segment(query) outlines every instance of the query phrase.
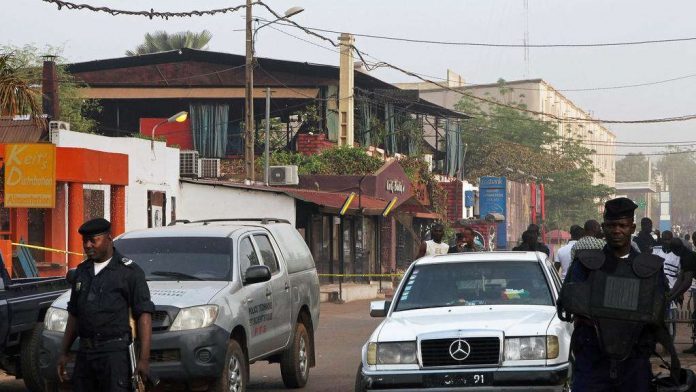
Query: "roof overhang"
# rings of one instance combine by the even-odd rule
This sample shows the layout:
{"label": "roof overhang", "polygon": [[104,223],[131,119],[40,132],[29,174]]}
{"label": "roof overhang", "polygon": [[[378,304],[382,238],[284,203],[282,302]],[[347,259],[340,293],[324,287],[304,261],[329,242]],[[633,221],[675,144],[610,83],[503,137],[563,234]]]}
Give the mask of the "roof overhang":
{"label": "roof overhang", "polygon": [[645,182],[616,182],[615,187],[617,193],[624,192],[649,193],[657,193],[656,187],[654,183],[647,181]]}

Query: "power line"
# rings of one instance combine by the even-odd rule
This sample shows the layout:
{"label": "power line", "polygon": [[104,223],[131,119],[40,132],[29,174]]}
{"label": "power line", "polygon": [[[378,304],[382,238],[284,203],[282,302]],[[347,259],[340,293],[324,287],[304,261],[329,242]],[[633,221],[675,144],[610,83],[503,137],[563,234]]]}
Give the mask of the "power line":
{"label": "power line", "polygon": [[196,10],[185,12],[158,12],[151,8],[151,11],[135,11],[115,9],[107,7],[98,7],[87,4],[78,4],[60,0],[42,0],[42,1],[55,4],[59,11],[64,7],[70,10],[89,10],[93,12],[100,12],[107,13],[113,16],[123,15],[134,16],[144,16],[152,19],[155,17],[167,20],[170,18],[179,17],[208,16],[212,15],[230,13],[235,12],[246,7],[246,5],[216,9],[206,10]]}
{"label": "power line", "polygon": [[[413,43],[455,46],[489,47],[506,48],[575,48],[598,47],[630,46],[692,41],[696,41],[696,37],[688,37],[661,39],[630,41],[587,43],[563,43],[541,44],[527,44],[497,43],[475,42],[428,40],[400,37],[382,35],[359,33],[349,33],[352,35],[358,37]],[[305,27],[309,30],[330,33],[340,34],[346,32],[314,27]],[[286,22],[278,22],[278,24],[290,26],[292,25]]]}

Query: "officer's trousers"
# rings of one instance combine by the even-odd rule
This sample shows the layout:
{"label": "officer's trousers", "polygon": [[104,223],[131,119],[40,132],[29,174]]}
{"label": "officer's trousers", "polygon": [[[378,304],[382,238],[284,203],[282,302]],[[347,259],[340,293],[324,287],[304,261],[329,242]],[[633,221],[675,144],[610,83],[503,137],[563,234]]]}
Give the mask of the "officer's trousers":
{"label": "officer's trousers", "polygon": [[611,378],[612,363],[602,352],[598,344],[594,331],[584,326],[577,326],[574,332],[572,347],[574,358],[572,373],[572,392],[649,392],[652,378],[652,369],[648,355],[633,357],[615,363],[615,378]]}
{"label": "officer's trousers", "polygon": [[127,349],[123,350],[101,352],[97,351],[81,352],[77,354],[74,373],[72,379],[74,392],[120,392],[131,391],[130,374],[130,361]]}

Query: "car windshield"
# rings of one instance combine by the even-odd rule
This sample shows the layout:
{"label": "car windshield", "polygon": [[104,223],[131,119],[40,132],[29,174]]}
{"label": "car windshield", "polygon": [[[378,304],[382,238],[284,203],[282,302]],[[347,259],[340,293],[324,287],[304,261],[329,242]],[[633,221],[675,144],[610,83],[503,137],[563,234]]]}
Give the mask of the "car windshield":
{"label": "car windshield", "polygon": [[547,281],[538,263],[513,261],[496,261],[494,262],[468,262],[416,265],[408,277],[399,296],[395,311],[448,306],[505,305],[552,305],[553,303]]}
{"label": "car windshield", "polygon": [[143,238],[121,239],[117,240],[114,245],[120,253],[136,262],[144,271],[148,280],[194,280],[227,281],[232,280],[232,241],[228,238],[184,237],[161,237],[159,238]]}

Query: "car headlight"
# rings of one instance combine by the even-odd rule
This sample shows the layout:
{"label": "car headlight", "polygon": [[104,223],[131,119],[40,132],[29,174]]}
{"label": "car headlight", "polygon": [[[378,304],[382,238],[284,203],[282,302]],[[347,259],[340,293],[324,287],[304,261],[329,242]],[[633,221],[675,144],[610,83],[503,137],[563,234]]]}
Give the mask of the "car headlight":
{"label": "car headlight", "polygon": [[407,342],[370,343],[368,345],[367,359],[368,365],[385,364],[413,364],[417,363],[417,355],[416,342],[411,341]]}
{"label": "car headlight", "polygon": [[205,306],[199,306],[181,309],[178,313],[170,328],[170,331],[176,331],[196,329],[208,327],[214,323],[218,314],[218,305],[207,305]]}
{"label": "car headlight", "polygon": [[67,310],[51,307],[47,311],[44,320],[44,328],[49,331],[64,332],[66,328],[69,315]]}
{"label": "car headlight", "polygon": [[505,338],[505,360],[534,360],[553,359],[558,357],[559,353],[559,345],[558,336],[539,336],[523,337]]}

